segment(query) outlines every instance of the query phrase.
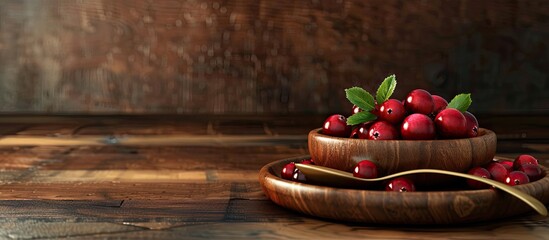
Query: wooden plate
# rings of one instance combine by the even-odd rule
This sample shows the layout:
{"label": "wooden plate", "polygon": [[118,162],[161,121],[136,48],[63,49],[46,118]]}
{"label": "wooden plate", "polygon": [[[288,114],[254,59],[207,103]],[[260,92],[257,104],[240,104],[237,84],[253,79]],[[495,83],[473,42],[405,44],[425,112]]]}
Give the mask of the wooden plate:
{"label": "wooden plate", "polygon": [[[313,216],[341,221],[386,224],[410,224],[414,225],[435,224],[448,224],[478,222],[515,216],[524,213],[533,212],[529,206],[516,198],[503,192],[494,189],[411,192],[404,193],[369,190],[363,190],[335,188],[289,181],[281,178],[279,173],[285,164],[293,161],[298,162],[310,156],[303,156],[273,162],[265,166],[260,170],[259,179],[261,186],[267,197],[280,206]],[[543,168],[545,177],[537,181],[515,187],[528,193],[546,204],[549,203],[549,176],[547,168]]]}

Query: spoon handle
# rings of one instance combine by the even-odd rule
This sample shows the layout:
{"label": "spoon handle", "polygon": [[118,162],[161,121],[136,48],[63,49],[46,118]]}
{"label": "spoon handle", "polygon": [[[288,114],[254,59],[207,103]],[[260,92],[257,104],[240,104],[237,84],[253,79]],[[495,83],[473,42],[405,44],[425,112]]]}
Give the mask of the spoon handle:
{"label": "spoon handle", "polygon": [[509,194],[521,200],[530,206],[542,216],[547,216],[548,213],[545,205],[535,198],[524,192],[500,182],[468,174],[436,169],[420,169],[405,171],[385,176],[380,178],[370,179],[357,178],[350,173],[334,169],[316,165],[295,163],[296,167],[305,175],[307,179],[313,180],[313,181],[330,185],[335,182],[340,183],[336,185],[341,186],[345,184],[349,184],[356,185],[361,183],[381,181],[411,174],[430,173],[454,176],[479,181],[488,184]]}

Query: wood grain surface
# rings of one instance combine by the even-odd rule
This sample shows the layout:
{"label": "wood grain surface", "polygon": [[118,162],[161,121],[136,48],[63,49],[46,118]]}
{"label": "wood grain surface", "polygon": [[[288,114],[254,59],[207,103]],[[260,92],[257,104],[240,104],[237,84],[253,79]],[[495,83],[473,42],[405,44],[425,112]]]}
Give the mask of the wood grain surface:
{"label": "wood grain surface", "polygon": [[[431,179],[446,187],[439,191],[425,191],[425,186],[415,182],[418,191],[405,193],[384,191],[382,183],[372,184],[367,188],[363,185],[364,189],[338,188],[322,186],[306,181],[302,183],[289,181],[281,178],[280,174],[285,165],[291,162],[299,163],[305,159],[310,159],[309,154],[295,158],[291,158],[270,163],[261,169],[259,176],[259,180],[265,194],[274,202],[284,207],[309,215],[333,220],[374,224],[438,225],[455,225],[508,218],[533,211],[530,207],[519,199],[501,191],[497,191],[493,189],[473,190],[466,188],[464,179],[453,184],[461,186],[448,190],[451,184],[435,179],[436,174],[428,175]],[[526,185],[516,186],[516,188],[532,196],[545,204],[549,204],[549,179],[548,170],[544,169],[542,179]]]}
{"label": "wood grain surface", "polygon": [[[549,219],[530,214],[489,222],[437,227],[433,226],[413,227],[405,225],[390,226],[384,225],[348,223],[318,219],[280,207],[266,198],[258,182],[259,169],[272,161],[308,154],[306,133],[322,124],[324,116],[141,116],[137,117],[79,116],[4,116],[0,119],[1,141],[9,141],[22,137],[39,137],[27,139],[28,144],[18,145],[14,142],[0,146],[0,239],[42,239],[46,238],[105,239],[251,239],[263,238],[280,239],[296,238],[317,239],[331,238],[414,239],[438,239],[450,236],[454,239],[512,239],[520,237],[526,239],[545,239],[548,233]],[[503,136],[498,147],[498,155],[512,157],[519,153],[530,153],[539,158],[540,163],[549,166],[548,130],[546,117],[538,116],[533,119],[513,116],[479,117],[479,121]],[[147,144],[147,137],[173,136],[193,138],[198,137],[208,138],[213,142],[230,137],[242,140],[239,144],[208,144],[205,140],[193,145],[184,144]],[[109,138],[113,136],[135,137],[141,141],[134,144],[120,144],[113,142],[90,143],[81,141],[78,137]],[[259,146],[254,139],[245,141],[250,135],[274,138]],[[44,141],[44,137],[53,138],[66,137],[65,143],[57,145]],[[511,129],[508,124],[518,122],[520,127]]]}
{"label": "wood grain surface", "polygon": [[[474,167],[485,165],[491,162],[496,152],[497,142],[496,134],[492,131],[484,128],[479,128],[479,136],[472,138],[436,140],[372,140],[335,137],[323,134],[320,127],[310,131],[308,135],[308,147],[311,157],[320,165],[345,171],[352,172],[357,163],[364,160],[369,160],[375,162],[381,174],[386,175],[413,169],[440,169],[458,172],[465,172]],[[447,176],[434,176],[418,174],[410,177],[418,184],[440,184],[455,179]]]}
{"label": "wood grain surface", "polygon": [[373,91],[382,79],[394,72],[400,82],[395,96],[400,99],[413,88],[425,88],[448,99],[461,92],[473,92],[473,112],[547,112],[549,84],[547,41],[549,25],[549,4],[544,0],[517,1],[513,0],[456,0],[424,1],[380,0],[300,1],[286,0],[270,1],[245,0],[239,1],[197,0],[89,0],[83,1],[61,0],[7,0],[0,3],[0,111],[23,113],[224,113],[310,113],[350,112],[351,106],[345,98],[343,89],[357,85]]}

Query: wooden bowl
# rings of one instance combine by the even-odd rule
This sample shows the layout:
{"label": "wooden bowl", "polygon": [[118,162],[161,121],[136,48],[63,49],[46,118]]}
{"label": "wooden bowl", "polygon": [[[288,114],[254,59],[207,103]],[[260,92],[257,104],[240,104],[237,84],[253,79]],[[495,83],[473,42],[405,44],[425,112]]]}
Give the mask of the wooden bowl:
{"label": "wooden bowl", "polygon": [[[453,224],[486,221],[510,217],[533,211],[530,207],[513,196],[494,189],[474,190],[435,191],[427,192],[408,192],[404,193],[366,190],[347,189],[327,187],[289,181],[279,177],[281,170],[285,164],[293,161],[298,162],[310,156],[303,156],[295,158],[272,162],[261,169],[259,175],[259,181],[266,196],[275,203],[283,207],[313,216],[340,221],[368,223],[417,225],[434,224]],[[547,168],[542,168],[545,175],[542,179],[528,184],[515,186],[516,188],[529,194],[546,204],[549,203],[549,177]]]}
{"label": "wooden bowl", "polygon": [[[357,163],[366,159],[376,162],[383,175],[409,170],[423,168],[440,169],[458,172],[465,172],[474,167],[489,163],[495,155],[497,140],[495,133],[487,129],[479,128],[479,136],[472,138],[441,140],[370,140],[335,137],[322,134],[320,128],[309,131],[308,142],[309,151],[316,164],[345,171],[352,172]],[[412,178],[418,184],[428,185],[439,184],[449,184],[456,178],[444,176],[418,175]]]}

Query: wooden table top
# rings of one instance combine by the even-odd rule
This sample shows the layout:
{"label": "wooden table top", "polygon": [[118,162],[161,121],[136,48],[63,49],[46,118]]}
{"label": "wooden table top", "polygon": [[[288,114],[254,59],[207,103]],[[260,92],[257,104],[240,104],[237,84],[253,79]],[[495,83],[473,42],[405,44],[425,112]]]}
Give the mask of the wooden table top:
{"label": "wooden table top", "polygon": [[[189,239],[306,238],[432,239],[446,238],[459,239],[549,239],[549,218],[530,214],[492,222],[452,226],[390,226],[337,222],[310,217],[279,207],[265,197],[258,182],[258,170],[271,161],[308,154],[306,135],[310,129],[320,126],[325,116],[105,116],[98,117],[47,116],[3,116],[0,120],[0,192],[0,239],[53,238],[116,238]],[[537,157],[543,165],[549,166],[549,116],[536,116],[529,118],[507,116],[480,117],[481,126],[495,130],[498,135],[498,155],[512,157],[520,153],[528,153]]]}

